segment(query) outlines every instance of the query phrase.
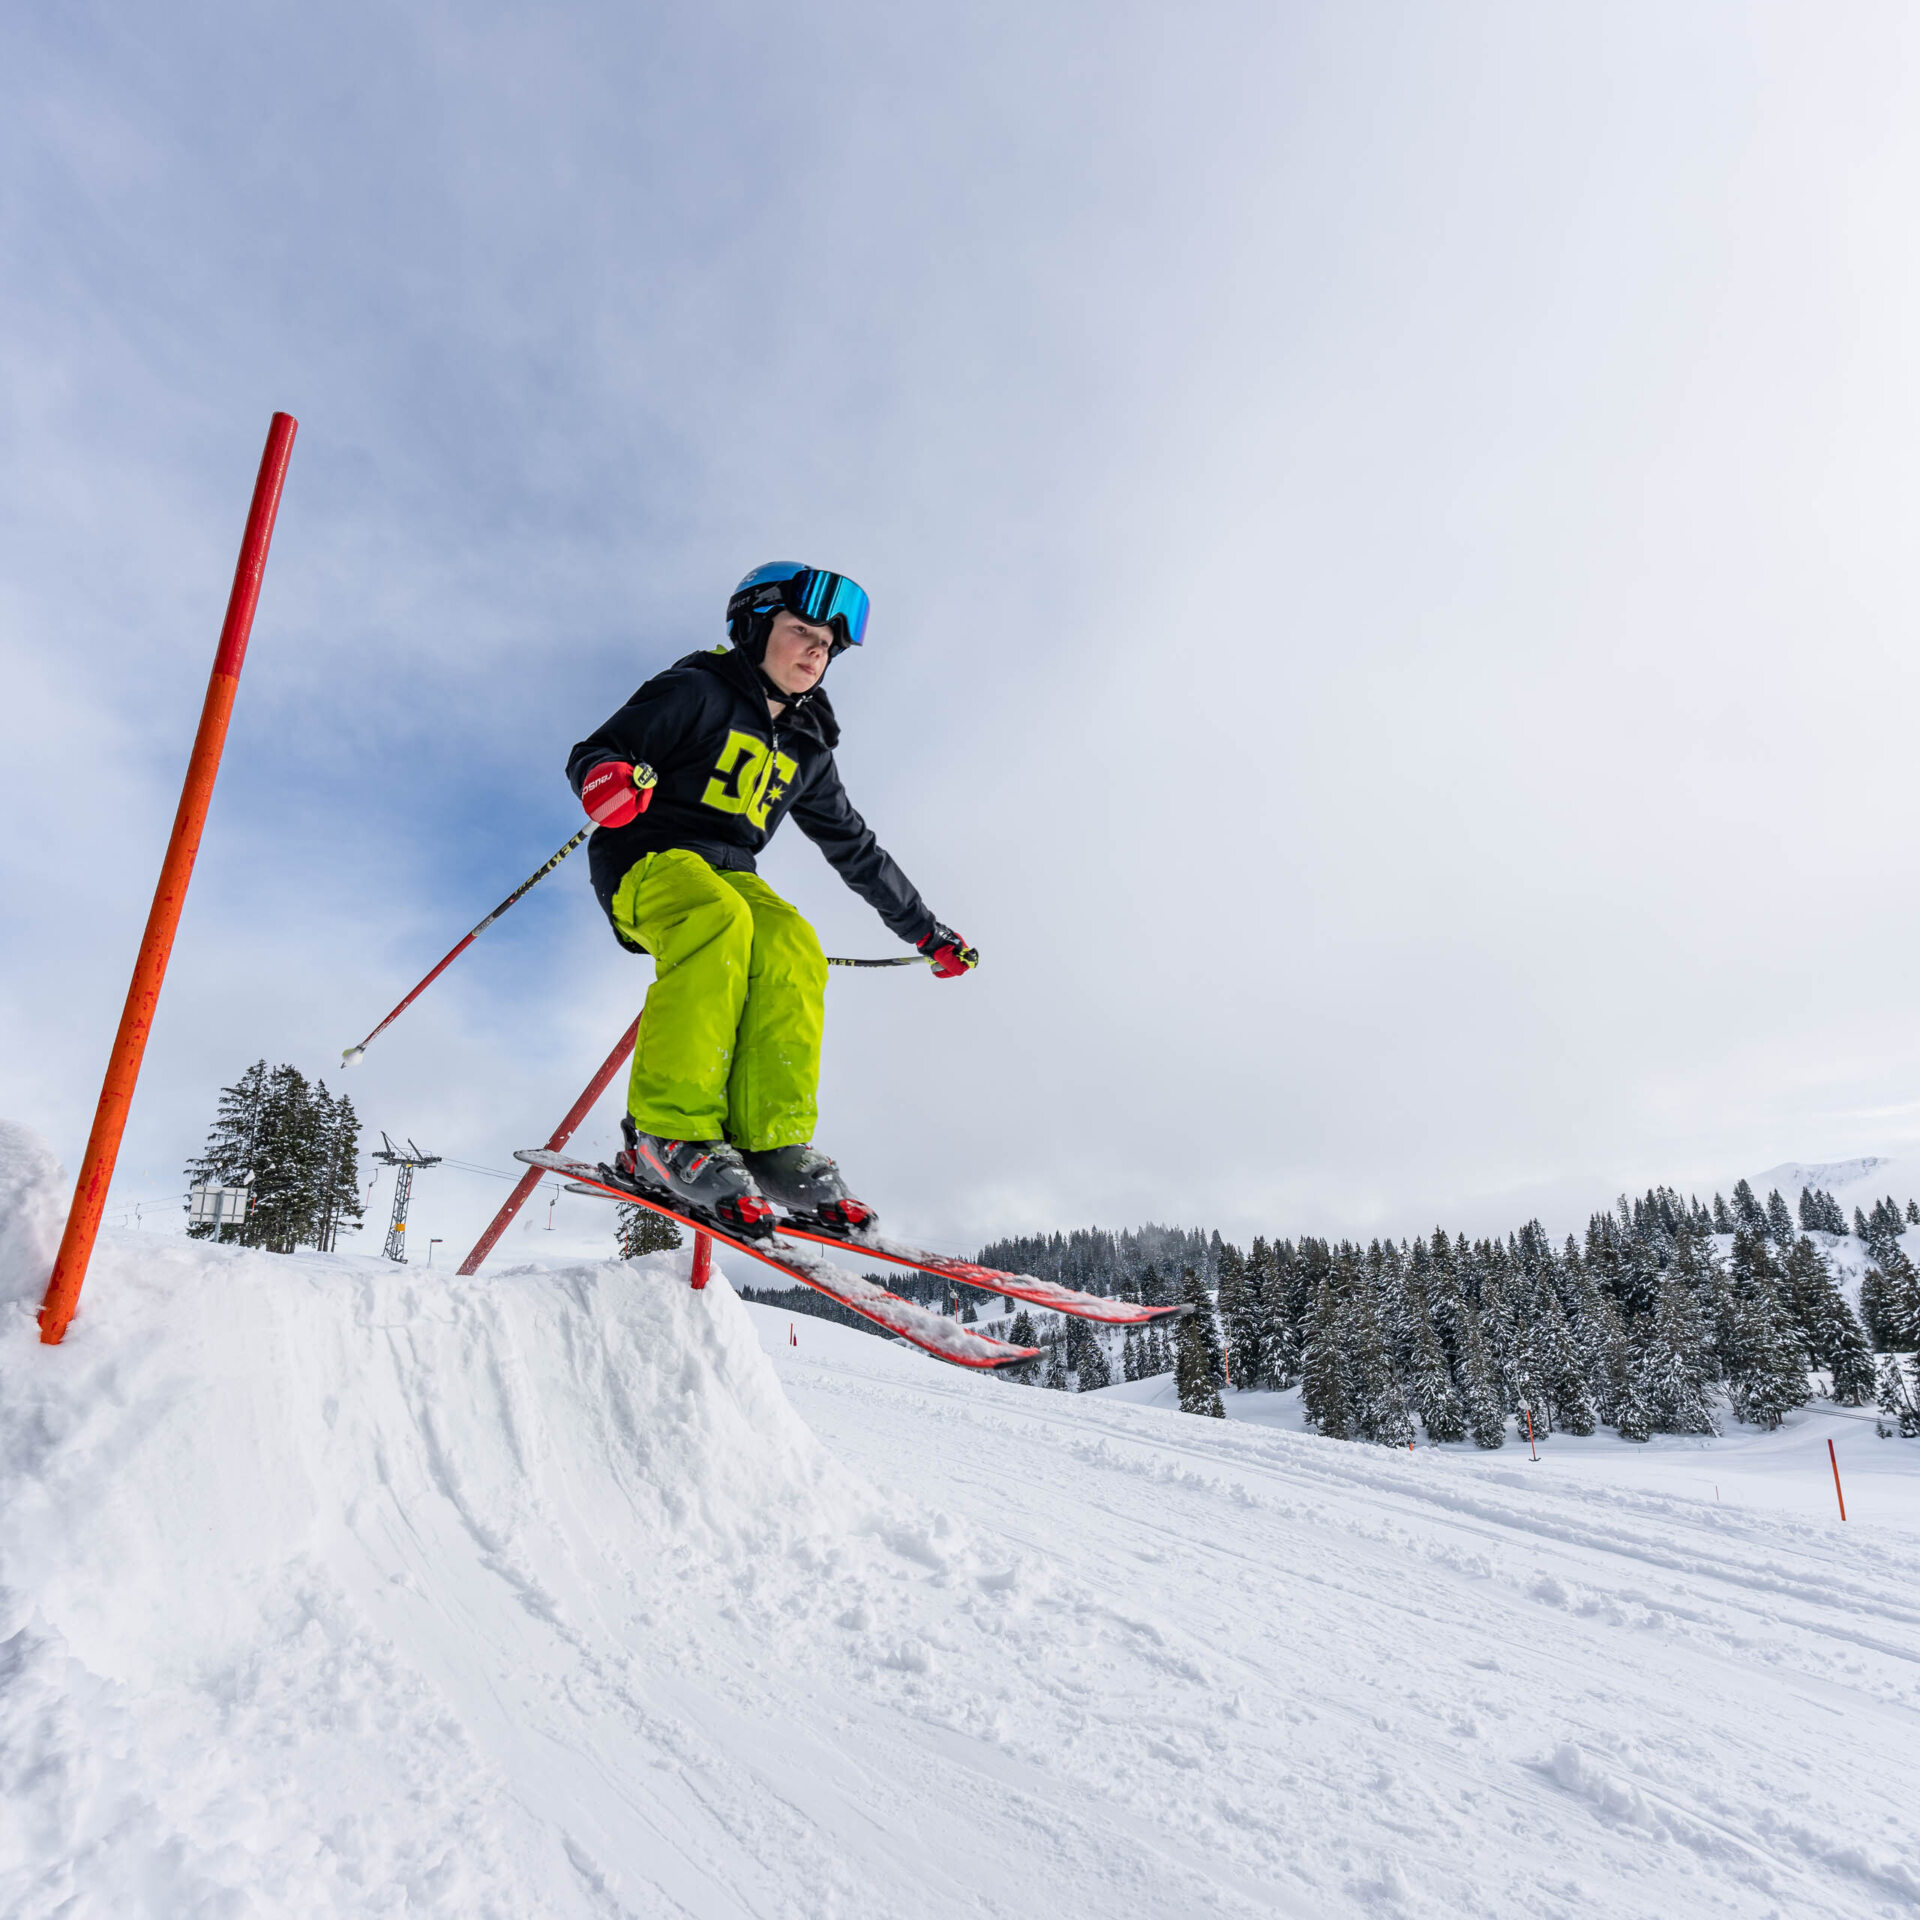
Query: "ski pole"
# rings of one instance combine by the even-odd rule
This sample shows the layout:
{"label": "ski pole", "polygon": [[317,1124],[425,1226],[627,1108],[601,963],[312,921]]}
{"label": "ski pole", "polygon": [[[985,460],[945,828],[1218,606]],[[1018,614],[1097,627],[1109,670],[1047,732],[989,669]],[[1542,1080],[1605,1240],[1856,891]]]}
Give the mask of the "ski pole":
{"label": "ski pole", "polygon": [[496,921],[585,840],[593,829],[590,825],[583,828],[517,887],[490,913],[458,942],[360,1043],[345,1050],[342,1056],[343,1068],[357,1063],[373,1040],[388,1026],[482,933]]}
{"label": "ski pole", "polygon": [[858,968],[889,968],[913,965],[930,965],[934,963],[930,956],[916,954],[908,956],[875,959],[826,956],[826,964],[832,966]]}

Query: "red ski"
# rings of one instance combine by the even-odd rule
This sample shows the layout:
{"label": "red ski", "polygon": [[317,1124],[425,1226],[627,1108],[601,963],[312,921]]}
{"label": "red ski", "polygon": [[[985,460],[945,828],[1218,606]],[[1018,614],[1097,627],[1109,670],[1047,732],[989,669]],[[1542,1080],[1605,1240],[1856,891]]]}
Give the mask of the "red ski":
{"label": "red ski", "polygon": [[1126,1326],[1182,1317],[1192,1312],[1185,1304],[1150,1306],[1124,1300],[1092,1295],[1029,1275],[1012,1275],[948,1256],[928,1252],[884,1236],[844,1235],[791,1219],[779,1221],[781,1235],[859,1253],[1098,1324]]}
{"label": "red ski", "polygon": [[[1032,1276],[1008,1274],[953,1257],[930,1252],[886,1237],[843,1234],[788,1217],[781,1217],[776,1230],[784,1241],[804,1240],[885,1261],[1098,1324],[1116,1326],[1138,1325],[1183,1317],[1192,1311],[1186,1304],[1148,1305],[1086,1293]],[[606,1183],[596,1167],[590,1177],[581,1178],[580,1190],[644,1205],[703,1231],[716,1231],[624,1187]],[[528,1151],[516,1156],[538,1166],[551,1164]]]}
{"label": "red ski", "polygon": [[[975,1369],[994,1369],[1037,1359],[1042,1351],[994,1339],[896,1295],[872,1281],[845,1272],[794,1241],[779,1236],[763,1241],[750,1240],[675,1210],[607,1178],[600,1167],[549,1149],[517,1150],[515,1157],[527,1164],[560,1174],[581,1190],[648,1209],[752,1257],[829,1298],[940,1359]],[[847,1242],[849,1250],[866,1250]]]}

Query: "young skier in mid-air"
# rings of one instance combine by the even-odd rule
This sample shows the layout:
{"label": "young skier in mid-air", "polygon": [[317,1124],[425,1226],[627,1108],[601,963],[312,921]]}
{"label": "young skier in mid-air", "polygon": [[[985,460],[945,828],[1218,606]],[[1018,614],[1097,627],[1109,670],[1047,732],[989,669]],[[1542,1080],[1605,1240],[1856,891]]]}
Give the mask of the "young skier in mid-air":
{"label": "young skier in mid-air", "polygon": [[635,1047],[618,1173],[734,1231],[762,1237],[775,1225],[770,1202],[843,1231],[872,1227],[876,1214],[848,1191],[833,1160],[813,1146],[827,966],[813,927],[756,875],[755,856],[788,813],[892,931],[928,957],[938,978],[956,978],[977,964],[978,953],[933,914],[848,801],[832,758],[840,730],[820,682],[831,659],[864,640],[870,601],[846,576],[795,563],[772,563],[749,572],[727,603],[729,646],[691,654],[651,680],[570,754],[566,775],[596,826],[588,846],[593,886],[623,946],[652,955],[656,967]]}

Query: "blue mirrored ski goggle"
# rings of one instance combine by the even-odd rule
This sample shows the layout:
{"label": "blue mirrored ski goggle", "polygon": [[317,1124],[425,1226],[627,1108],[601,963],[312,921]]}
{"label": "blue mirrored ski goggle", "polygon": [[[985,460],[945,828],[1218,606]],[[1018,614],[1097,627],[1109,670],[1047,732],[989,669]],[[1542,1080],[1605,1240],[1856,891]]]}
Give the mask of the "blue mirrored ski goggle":
{"label": "blue mirrored ski goggle", "polygon": [[758,578],[753,578],[755,606],[780,605],[808,622],[832,627],[841,646],[863,644],[871,604],[865,590],[848,577],[826,570],[792,564],[790,571],[776,565],[757,569]]}

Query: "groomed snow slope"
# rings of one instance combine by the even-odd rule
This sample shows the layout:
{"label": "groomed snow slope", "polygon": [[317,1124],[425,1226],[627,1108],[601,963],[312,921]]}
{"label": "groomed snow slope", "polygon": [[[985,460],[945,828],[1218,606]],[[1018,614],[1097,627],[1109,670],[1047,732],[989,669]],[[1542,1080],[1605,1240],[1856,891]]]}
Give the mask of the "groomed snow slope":
{"label": "groomed snow slope", "polygon": [[285,1259],[125,1234],[104,1243],[68,1344],[42,1350],[16,1273],[0,1344],[0,1913],[41,1916],[412,1914],[540,1915],[1911,1914],[1920,1904],[1920,1536],[1554,1478],[1519,1461],[1395,1454],[968,1376],[859,1333],[745,1308],[722,1281],[694,1296],[677,1257],[458,1279],[358,1257]]}

